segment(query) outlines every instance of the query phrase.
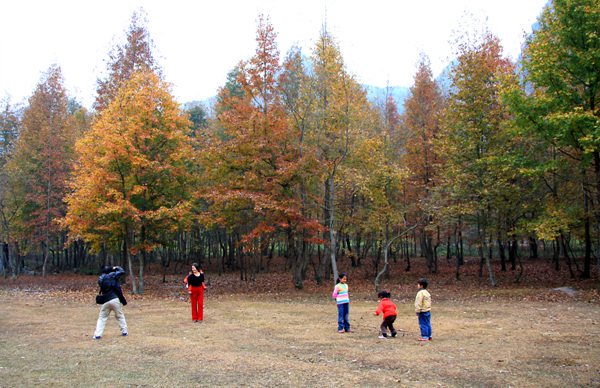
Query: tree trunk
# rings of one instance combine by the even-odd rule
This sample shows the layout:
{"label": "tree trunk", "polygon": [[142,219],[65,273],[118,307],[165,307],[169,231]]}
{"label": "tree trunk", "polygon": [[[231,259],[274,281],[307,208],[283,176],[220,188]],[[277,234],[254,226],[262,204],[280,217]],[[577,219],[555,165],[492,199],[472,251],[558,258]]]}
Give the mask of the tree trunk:
{"label": "tree trunk", "polygon": [[458,228],[457,249],[457,258],[459,263],[458,265],[459,267],[464,264],[464,250],[462,235],[462,220],[460,216],[459,215],[458,222]]}
{"label": "tree trunk", "polygon": [[[333,176],[330,175],[325,181],[324,204],[324,217],[327,223],[328,229],[328,236],[329,244],[327,252],[331,262],[331,267],[333,271],[334,280],[337,280],[338,274],[336,259],[336,239],[334,227],[334,183]],[[319,275],[322,280],[323,269],[325,268],[319,268]],[[321,262],[319,267],[323,267],[325,263]]]}
{"label": "tree trunk", "polygon": [[409,272],[411,269],[410,253],[409,249],[409,245],[408,236],[405,240],[404,248],[405,250],[406,259],[407,265],[405,269],[406,272]]}
{"label": "tree trunk", "polygon": [[302,289],[303,287],[302,267],[301,258],[297,248],[296,239],[294,238],[294,234],[291,228],[287,228],[288,248],[288,255],[291,261],[292,267],[292,272],[293,282],[296,289]]}
{"label": "tree trunk", "polygon": [[388,271],[389,267],[389,249],[393,242],[397,239],[409,233],[413,229],[419,225],[418,221],[414,226],[410,228],[399,234],[390,240],[386,241],[384,255],[384,268],[377,275],[374,284],[376,292],[379,292],[379,280],[382,275]]}
{"label": "tree trunk", "polygon": [[568,251],[566,239],[564,235],[561,230],[561,243],[566,262],[570,273],[570,277],[574,279],[575,275],[572,268],[570,257]]}
{"label": "tree trunk", "polygon": [[346,248],[348,251],[348,255],[351,261],[351,265],[352,267],[356,267],[357,266],[356,259],[356,255],[352,250],[349,233],[345,235]]}
{"label": "tree trunk", "polygon": [[362,237],[360,233],[358,233],[356,237],[356,241],[355,245],[356,247],[355,249],[357,257],[356,264],[356,266],[360,266],[361,264],[361,254],[360,256],[361,249]]}
{"label": "tree trunk", "polygon": [[[597,203],[595,207],[596,230],[598,234],[596,240],[596,249],[600,254],[600,209],[598,208],[600,205],[600,153],[597,149],[593,153],[595,171],[596,185],[596,199]],[[597,259],[598,273],[600,277],[600,255],[598,255]],[[591,270],[590,272],[590,278],[591,276]]]}
{"label": "tree trunk", "polygon": [[559,237],[557,237],[553,240],[552,244],[553,248],[553,259],[555,266],[555,270],[558,271],[560,270],[560,265],[559,261],[560,255],[560,242]]}
{"label": "tree trunk", "polygon": [[536,239],[532,237],[529,237],[530,251],[530,258],[535,259],[539,258],[538,257],[538,245]]}
{"label": "tree trunk", "polygon": [[138,294],[137,284],[133,269],[132,257],[129,251],[128,241],[129,237],[128,228],[126,227],[123,244],[123,248],[122,255],[126,259],[132,285],[132,290],[133,294]]}
{"label": "tree trunk", "polygon": [[49,244],[50,242],[49,237],[50,215],[50,207],[51,189],[52,187],[50,178],[52,175],[49,166],[48,168],[48,179],[47,183],[46,204],[46,224],[44,234],[45,234],[44,239],[43,257],[42,274],[43,278],[46,278],[46,270],[49,253]]}
{"label": "tree trunk", "polygon": [[591,252],[592,248],[591,239],[590,227],[589,204],[589,195],[588,190],[584,189],[584,227],[585,254],[584,259],[584,268],[581,277],[587,279],[591,278]]}
{"label": "tree trunk", "polygon": [[459,280],[460,280],[460,268],[462,264],[461,261],[458,256],[458,250],[457,253],[457,257],[456,274],[456,279]]}
{"label": "tree trunk", "polygon": [[501,263],[501,271],[503,272],[507,272],[506,261],[505,245],[504,243],[500,237],[498,237],[498,245],[499,255]]}
{"label": "tree trunk", "polygon": [[[144,295],[144,281],[145,267],[146,257],[147,253],[145,249],[142,249],[139,256],[139,270],[138,289],[138,293]],[[141,228],[140,240],[144,246],[145,244],[146,230],[143,224]]]}
{"label": "tree trunk", "polygon": [[479,267],[479,271],[478,275],[479,277],[483,277],[483,269],[485,262],[485,247],[482,245],[478,247],[479,251],[480,260]]}
{"label": "tree trunk", "polygon": [[[491,265],[491,259],[490,255],[486,255],[485,257],[485,261],[487,269],[489,273],[489,277],[491,286],[495,287],[496,285],[495,279],[492,266]],[[484,256],[486,251],[488,251],[486,242],[482,240]]]}
{"label": "tree trunk", "polygon": [[434,273],[434,262],[433,264],[434,259],[433,255],[432,238],[423,227],[420,232],[420,243],[422,256],[425,256],[426,264],[430,273]]}
{"label": "tree trunk", "polygon": [[4,242],[2,249],[3,254],[2,257],[2,265],[3,277],[5,280],[8,276],[9,258],[9,248],[8,243]]}
{"label": "tree trunk", "polygon": [[518,243],[516,239],[517,238],[513,236],[513,238],[510,244],[509,251],[509,260],[511,264],[511,270],[515,270],[516,268],[516,260],[518,252]]}

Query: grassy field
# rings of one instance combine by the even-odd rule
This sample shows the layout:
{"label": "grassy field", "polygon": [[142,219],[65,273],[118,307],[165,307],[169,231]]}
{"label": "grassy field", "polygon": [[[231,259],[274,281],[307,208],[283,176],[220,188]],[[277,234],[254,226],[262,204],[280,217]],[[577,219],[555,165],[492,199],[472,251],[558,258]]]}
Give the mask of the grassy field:
{"label": "grassy field", "polygon": [[[376,335],[381,318],[371,315],[378,303],[372,292],[351,292],[350,320],[355,333],[337,334],[337,311],[329,292],[293,291],[230,294],[209,289],[205,302],[205,323],[192,324],[188,301],[174,292],[161,297],[130,298],[125,310],[130,336],[122,337],[112,313],[101,340],[91,339],[100,307],[93,303],[93,290],[24,289],[0,283],[0,387],[40,386],[71,387],[331,387],[344,385],[350,387],[600,387],[600,304],[580,297],[562,296],[558,290],[551,299],[545,290],[526,289],[470,291],[453,295],[433,289],[432,321],[434,341],[419,343],[418,323],[412,307],[413,285],[391,297],[398,306],[397,328],[403,330],[399,338],[380,340]],[[93,284],[94,276],[85,280]]]}

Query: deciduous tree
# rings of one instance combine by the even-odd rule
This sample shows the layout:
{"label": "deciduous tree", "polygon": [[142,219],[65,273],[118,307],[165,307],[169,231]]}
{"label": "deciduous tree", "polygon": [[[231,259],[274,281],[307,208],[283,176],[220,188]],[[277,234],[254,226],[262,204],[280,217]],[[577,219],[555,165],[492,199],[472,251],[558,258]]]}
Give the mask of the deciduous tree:
{"label": "deciduous tree", "polygon": [[[276,35],[269,20],[260,17],[257,31],[257,52],[250,60],[240,63],[236,80],[220,91],[217,105],[218,119],[224,130],[224,137],[212,139],[212,145],[203,152],[208,159],[205,179],[212,182],[204,197],[211,203],[212,210],[225,225],[239,228],[246,226],[241,242],[247,251],[258,252],[281,232],[285,233],[288,243],[293,243],[301,232],[312,234],[319,230],[318,222],[305,216],[302,210],[303,205],[297,189],[301,178],[303,161],[298,146],[299,131],[289,124],[287,115],[281,100],[277,79],[280,72],[279,55],[275,40]],[[302,287],[302,278],[294,278],[297,287]]]}
{"label": "deciduous tree", "polygon": [[[328,255],[335,279],[338,275],[336,253],[338,241],[336,234],[336,196],[338,185],[342,184],[343,167],[355,149],[357,143],[373,134],[374,127],[370,121],[373,117],[373,109],[367,99],[365,90],[347,70],[337,42],[324,26],[310,58],[314,68],[315,101],[311,129],[306,135],[307,150],[320,168],[320,175],[323,182],[322,198],[323,218],[328,231]],[[323,277],[323,268],[325,263],[321,261],[317,277],[319,282]]]}
{"label": "deciduous tree", "polygon": [[16,278],[18,271],[16,260],[11,261],[12,251],[11,246],[12,242],[11,229],[11,224],[21,205],[21,201],[13,188],[11,177],[12,173],[7,166],[9,160],[12,156],[18,133],[19,121],[18,112],[18,108],[13,105],[8,97],[1,101],[0,124],[0,216],[4,232],[4,242],[2,248],[2,265],[3,277],[6,279],[9,269],[12,269],[12,276]]}
{"label": "deciduous tree", "polygon": [[[19,220],[22,235],[37,244],[41,244],[43,255],[43,277],[46,273],[50,247],[54,237],[60,232],[60,226],[56,221],[64,216],[66,209],[63,199],[68,191],[68,178],[72,168],[74,154],[73,150],[76,139],[73,122],[68,112],[68,100],[60,67],[54,64],[48,69],[29,100],[29,105],[24,109],[19,136],[13,156],[10,162],[14,180],[13,185],[24,201],[20,209]],[[60,251],[63,247],[57,247]]]}
{"label": "deciduous tree", "polygon": [[161,70],[157,64],[153,54],[154,44],[150,36],[147,25],[146,13],[142,8],[132,15],[130,26],[126,33],[126,42],[123,44],[118,44],[112,48],[108,55],[107,66],[107,73],[103,79],[97,78],[97,94],[93,107],[98,113],[107,108],[110,103],[117,95],[119,90],[136,72],[143,71],[153,72],[160,76]]}
{"label": "deciduous tree", "polygon": [[[162,81],[155,73],[141,72],[133,75],[95,122],[92,129],[77,146],[79,158],[72,183],[73,193],[67,197],[68,209],[66,223],[69,227],[71,239],[80,238],[91,243],[97,252],[103,244],[117,249],[123,240],[123,250],[128,262],[135,293],[144,293],[144,276],[146,253],[161,245],[167,244],[170,236],[189,222],[191,205],[190,194],[193,184],[190,168],[193,155],[190,138],[186,135],[190,125],[186,114],[181,110],[171,94],[170,85]],[[139,254],[139,283],[136,283],[132,270],[131,254]]]}
{"label": "deciduous tree", "polygon": [[491,239],[494,213],[498,211],[496,206],[503,197],[503,191],[509,187],[510,176],[502,175],[502,156],[509,139],[502,130],[503,123],[508,119],[507,110],[500,102],[499,85],[504,75],[511,74],[513,66],[509,60],[502,57],[502,47],[498,38],[486,28],[482,33],[460,41],[458,48],[458,61],[452,72],[452,90],[445,113],[445,121],[437,145],[444,163],[440,180],[445,201],[451,205],[445,208],[466,218],[477,227],[477,242],[482,260],[487,266],[491,284],[496,285],[488,248]]}
{"label": "deciduous tree", "polygon": [[[600,18],[600,0],[553,0],[538,19],[539,26],[527,39],[523,55],[523,82],[520,89],[513,88],[506,98],[511,102],[512,112],[520,126],[547,144],[548,158],[538,171],[550,166],[548,170],[556,177],[562,175],[560,162],[569,161],[569,171],[578,170],[578,174],[570,174],[571,183],[566,186],[574,185],[579,188],[579,196],[582,200],[578,206],[583,207],[584,238],[585,246],[583,277],[590,277],[592,252],[591,221],[595,220],[596,233],[600,230],[600,125],[600,38],[599,34]],[[556,210],[546,213],[547,226],[554,225],[554,233],[558,233],[560,228],[569,228],[568,224],[551,215],[569,214],[567,207],[559,205],[547,208]],[[554,194],[558,193],[554,189],[550,203],[567,205],[575,203],[571,194],[564,202]],[[547,178],[552,180],[552,175],[548,173]]]}
{"label": "deciduous tree", "polygon": [[[437,226],[438,238],[434,240],[435,232],[435,223],[434,216],[436,212],[431,210],[432,202],[431,194],[435,184],[438,165],[440,164],[439,157],[434,145],[434,140],[439,137],[440,126],[444,107],[444,100],[440,89],[433,76],[428,58],[422,55],[419,61],[418,68],[408,99],[404,102],[403,127],[406,132],[406,142],[403,148],[402,163],[411,171],[406,185],[406,194],[410,201],[416,205],[412,213],[415,219],[423,218],[425,222],[418,228],[421,240],[421,251],[425,256],[429,271],[433,273],[437,272],[436,248],[439,243],[439,225]],[[424,217],[420,217],[424,213],[428,214]]]}

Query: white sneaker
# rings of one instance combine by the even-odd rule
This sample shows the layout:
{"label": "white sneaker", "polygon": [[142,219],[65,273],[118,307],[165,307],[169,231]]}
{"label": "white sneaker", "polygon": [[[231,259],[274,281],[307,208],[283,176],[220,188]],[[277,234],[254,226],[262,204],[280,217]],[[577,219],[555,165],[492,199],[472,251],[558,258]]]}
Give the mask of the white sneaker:
{"label": "white sneaker", "polygon": [[377,338],[382,339],[387,339],[387,337],[382,335],[378,335],[380,336]]}

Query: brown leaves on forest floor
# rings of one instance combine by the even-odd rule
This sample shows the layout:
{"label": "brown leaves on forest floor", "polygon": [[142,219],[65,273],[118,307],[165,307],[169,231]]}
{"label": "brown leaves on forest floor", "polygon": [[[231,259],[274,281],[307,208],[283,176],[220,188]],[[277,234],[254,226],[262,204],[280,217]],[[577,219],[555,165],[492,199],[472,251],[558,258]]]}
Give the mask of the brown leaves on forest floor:
{"label": "brown leaves on forest floor", "polygon": [[[416,293],[417,280],[425,276],[429,281],[433,300],[460,300],[466,298],[479,300],[542,301],[553,302],[568,301],[574,299],[600,304],[600,285],[596,266],[593,267],[592,279],[573,278],[565,266],[559,271],[554,270],[550,262],[544,259],[529,260],[524,262],[522,276],[519,269],[502,271],[494,266],[495,288],[490,285],[489,275],[484,267],[483,276],[479,277],[479,259],[469,258],[460,269],[460,280],[456,280],[456,269],[453,262],[440,261],[437,274],[430,274],[423,259],[412,259],[411,271],[404,271],[404,263],[392,263],[390,274],[381,278],[380,288],[391,292],[393,300],[411,301]],[[303,290],[295,289],[291,280],[291,273],[285,270],[285,259],[272,260],[269,270],[262,271],[255,275],[253,280],[242,280],[242,275],[238,271],[218,275],[216,270],[207,264],[203,265],[208,288],[206,298],[236,294],[266,295],[275,300],[292,296],[305,297],[328,295],[332,292],[333,279],[319,286],[315,280],[313,268],[309,268]],[[22,276],[16,279],[0,279],[0,289],[25,291],[35,294],[35,298],[44,299],[57,297],[66,300],[87,302],[98,292],[97,275],[80,275],[69,273],[60,273],[45,277],[37,276]],[[161,299],[186,298],[187,293],[183,285],[184,274],[167,274],[163,283],[163,268],[151,266],[146,269],[145,295],[132,295],[131,279],[127,276],[123,289],[128,298]],[[351,267],[348,259],[342,259],[338,264],[339,270],[348,274],[351,295],[368,300],[376,300],[373,266],[365,262],[361,267]],[[557,288],[568,287],[574,291],[573,295]]]}
{"label": "brown leaves on forest floor", "polygon": [[205,386],[282,387],[387,386],[410,387],[505,387],[572,386],[591,387],[600,385],[600,370],[598,366],[600,333],[600,305],[573,298],[560,302],[537,300],[512,300],[510,295],[477,294],[434,299],[432,318],[434,340],[421,344],[411,298],[395,299],[399,314],[395,326],[403,333],[399,338],[382,340],[377,338],[381,318],[370,315],[378,304],[371,291],[351,294],[350,320],[354,333],[337,334],[337,309],[327,286],[327,294],[313,290],[252,293],[212,293],[205,301],[205,318],[202,324],[192,324],[189,304],[175,297],[163,297],[153,293],[130,301],[124,310],[130,335],[122,338],[112,313],[101,340],[91,339],[100,308],[90,298],[84,303],[68,296],[84,291],[49,291],[29,292],[0,289],[0,386],[173,387]]}

